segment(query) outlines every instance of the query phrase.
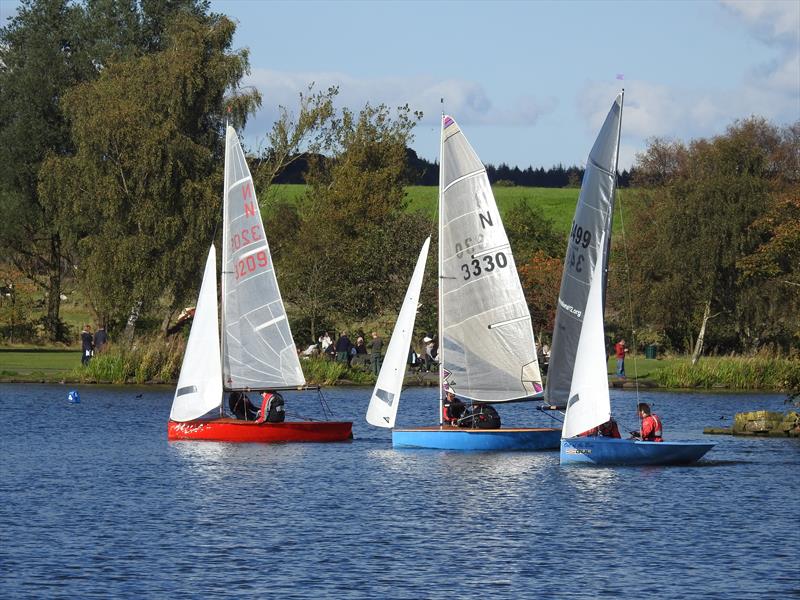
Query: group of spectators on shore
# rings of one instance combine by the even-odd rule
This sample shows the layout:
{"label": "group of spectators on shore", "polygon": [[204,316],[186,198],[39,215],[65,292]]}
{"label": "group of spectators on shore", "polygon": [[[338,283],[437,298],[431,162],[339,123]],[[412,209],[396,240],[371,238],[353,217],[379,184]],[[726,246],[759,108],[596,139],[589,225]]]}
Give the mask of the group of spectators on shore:
{"label": "group of spectators on shore", "polygon": [[95,353],[100,353],[109,342],[107,334],[103,325],[99,325],[93,335],[90,324],[85,324],[81,336],[82,353],[81,360],[81,364],[86,367]]}
{"label": "group of spectators on shore", "polygon": [[[328,331],[318,337],[317,342],[309,345],[306,349],[299,352],[301,358],[320,355],[341,363],[346,363],[349,368],[354,362],[362,364],[369,364],[373,373],[377,376],[382,365],[384,341],[374,330],[368,342],[363,331],[358,331],[355,343],[351,341],[347,331],[342,331],[335,342]],[[425,335],[419,342],[416,349],[412,346],[409,350],[408,365],[422,372],[434,371],[437,366],[438,344],[436,340],[429,335]]]}
{"label": "group of spectators on shore", "polygon": [[310,345],[300,353],[301,358],[317,355],[321,355],[341,363],[346,363],[348,367],[352,366],[354,360],[359,360],[362,364],[369,363],[372,371],[377,377],[382,362],[383,348],[383,339],[375,332],[371,332],[371,338],[367,344],[365,340],[365,335],[362,331],[358,332],[355,344],[351,340],[346,331],[342,331],[335,343],[327,330],[318,339],[316,343]]}

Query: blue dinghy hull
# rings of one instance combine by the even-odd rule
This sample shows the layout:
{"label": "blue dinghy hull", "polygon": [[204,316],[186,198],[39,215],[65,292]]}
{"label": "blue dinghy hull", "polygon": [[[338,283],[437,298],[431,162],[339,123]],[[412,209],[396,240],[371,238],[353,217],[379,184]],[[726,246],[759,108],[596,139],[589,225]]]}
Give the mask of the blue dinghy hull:
{"label": "blue dinghy hull", "polygon": [[547,428],[464,429],[445,427],[432,427],[412,429],[397,429],[392,432],[393,448],[421,448],[447,450],[482,451],[512,451],[555,450],[559,448],[561,436],[561,429]]}
{"label": "blue dinghy hull", "polygon": [[599,437],[579,437],[561,440],[560,460],[561,464],[606,465],[683,465],[695,462],[707,453],[715,444],[711,443],[677,442],[652,442]]}

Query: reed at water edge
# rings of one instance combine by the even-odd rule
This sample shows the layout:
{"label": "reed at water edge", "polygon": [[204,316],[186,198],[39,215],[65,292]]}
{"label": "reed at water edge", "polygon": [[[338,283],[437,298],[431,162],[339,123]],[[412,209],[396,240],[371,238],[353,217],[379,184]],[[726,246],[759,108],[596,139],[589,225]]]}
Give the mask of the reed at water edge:
{"label": "reed at water edge", "polygon": [[798,387],[800,383],[800,360],[759,355],[751,357],[703,357],[693,366],[690,360],[672,362],[653,372],[651,377],[661,386],[667,388],[721,388],[735,390],[760,390],[789,391]]}
{"label": "reed at water edge", "polygon": [[166,339],[158,334],[145,337],[137,338],[132,342],[117,343],[102,352],[95,355],[86,367],[78,367],[72,373],[80,382],[112,383],[116,384],[129,383],[176,383],[179,374],[186,342],[181,336],[173,336]]}
{"label": "reed at water edge", "polygon": [[[136,339],[133,343],[118,343],[95,355],[86,367],[81,366],[74,369],[71,375],[74,380],[86,383],[111,383],[115,384],[132,383],[142,384],[147,383],[175,384],[179,376],[185,347],[185,340],[180,336],[173,336],[167,339],[159,335],[153,335]],[[312,385],[332,385],[341,381],[357,384],[373,384],[376,378],[368,369],[357,366],[350,367],[324,357],[312,357],[300,361],[307,382]]]}

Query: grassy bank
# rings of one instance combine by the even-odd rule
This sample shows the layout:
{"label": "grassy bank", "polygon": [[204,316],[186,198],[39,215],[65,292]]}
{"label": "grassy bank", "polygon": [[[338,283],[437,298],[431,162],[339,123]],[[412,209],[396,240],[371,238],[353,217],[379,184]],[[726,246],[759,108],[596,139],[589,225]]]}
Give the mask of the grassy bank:
{"label": "grassy bank", "polygon": [[[80,352],[75,350],[22,348],[18,349],[0,349],[0,381],[13,382],[128,383],[161,383],[174,384],[177,380],[183,353],[183,340],[176,339],[168,342],[156,339],[138,342],[132,347],[113,346],[108,352],[94,357],[87,368],[80,365]],[[626,372],[629,382],[636,378],[653,381],[662,388],[675,389],[712,389],[785,391],[800,383],[800,360],[758,357],[705,357],[694,367],[687,357],[649,359],[629,357],[626,361]],[[314,358],[300,361],[309,384],[330,386],[339,383],[362,385],[373,385],[375,380],[368,368],[358,366],[350,368],[323,358]],[[614,379],[615,359],[611,358],[608,363],[609,379]]]}
{"label": "grassy bank", "polygon": [[796,388],[800,380],[800,360],[760,357],[705,357],[693,366],[690,360],[685,358],[676,360],[653,373],[653,378],[660,386],[668,388],[684,388],[785,391]]}
{"label": "grassy bank", "polygon": [[[158,338],[139,340],[132,346],[116,345],[107,351],[92,358],[88,366],[84,367],[80,364],[81,354],[80,350],[40,349],[29,348],[17,349],[0,349],[0,382],[104,383],[119,384],[134,383],[175,384],[179,375],[184,349],[184,340],[176,338],[168,341]],[[309,385],[334,385],[339,382],[361,385],[374,384],[375,378],[367,368],[346,366],[323,358],[312,358],[300,362]]]}

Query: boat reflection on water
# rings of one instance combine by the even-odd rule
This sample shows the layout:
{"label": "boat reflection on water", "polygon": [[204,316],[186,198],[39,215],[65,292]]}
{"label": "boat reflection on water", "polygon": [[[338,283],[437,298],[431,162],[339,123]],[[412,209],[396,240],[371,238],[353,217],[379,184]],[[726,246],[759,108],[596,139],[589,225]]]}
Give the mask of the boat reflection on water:
{"label": "boat reflection on water", "polygon": [[252,468],[263,470],[301,468],[310,450],[308,446],[303,444],[242,444],[201,441],[174,441],[169,443],[170,450],[174,451],[180,460],[191,468],[194,473],[203,475],[211,479],[219,479],[243,469]]}
{"label": "boat reflection on water", "polygon": [[605,468],[597,469],[577,468],[565,472],[565,481],[576,490],[577,494],[591,493],[592,497],[600,501],[604,501],[608,499],[608,493],[618,484],[619,474],[616,468]]}

